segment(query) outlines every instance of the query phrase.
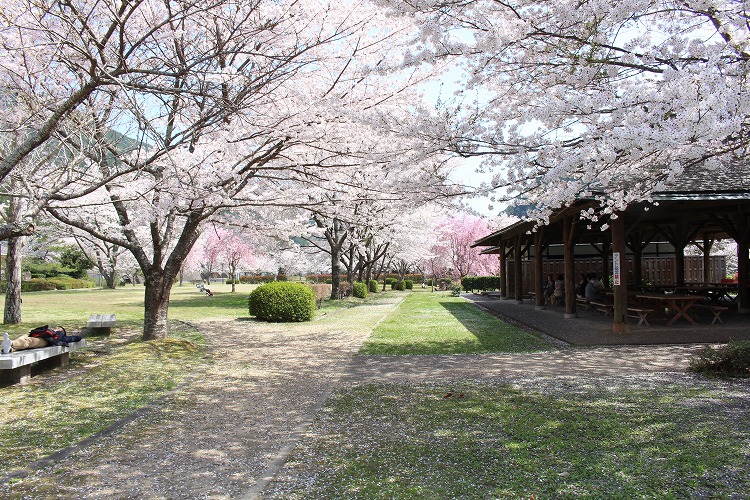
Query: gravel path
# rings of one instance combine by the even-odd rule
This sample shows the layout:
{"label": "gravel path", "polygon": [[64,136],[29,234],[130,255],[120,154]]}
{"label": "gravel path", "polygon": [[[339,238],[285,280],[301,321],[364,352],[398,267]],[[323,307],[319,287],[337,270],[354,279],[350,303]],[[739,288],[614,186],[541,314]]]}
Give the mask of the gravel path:
{"label": "gravel path", "polygon": [[[335,387],[371,381],[408,382],[431,380],[491,378],[522,373],[526,376],[585,375],[684,371],[687,357],[696,347],[597,348],[514,355],[429,356],[391,357],[353,356],[376,323],[398,304],[396,300],[372,306],[368,317],[350,311],[348,321],[337,321],[335,329],[323,320],[301,327],[278,325],[271,327],[248,321],[214,321],[197,324],[209,339],[213,361],[179,390],[118,430],[65,458],[64,472],[48,479],[45,473],[35,473],[23,482],[42,492],[54,491],[58,498],[255,498],[282,464],[286,455]],[[242,341],[230,344],[224,342],[229,331],[233,337]]]}

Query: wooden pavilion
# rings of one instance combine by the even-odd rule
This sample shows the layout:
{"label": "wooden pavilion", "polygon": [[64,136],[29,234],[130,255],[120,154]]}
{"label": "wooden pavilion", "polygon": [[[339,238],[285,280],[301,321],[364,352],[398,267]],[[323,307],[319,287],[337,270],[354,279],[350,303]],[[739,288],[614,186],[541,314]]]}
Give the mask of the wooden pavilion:
{"label": "wooden pavilion", "polygon": [[[600,216],[596,222],[580,219],[582,210],[598,210],[599,204],[593,197],[578,200],[570,206],[556,211],[547,225],[536,227],[535,221],[521,221],[490,234],[476,241],[473,246],[486,248],[482,253],[497,254],[500,260],[502,297],[521,301],[525,293],[535,292],[536,307],[543,307],[542,287],[544,272],[561,266],[565,279],[565,318],[577,318],[575,284],[580,273],[594,271],[612,283],[614,305],[613,331],[628,331],[628,289],[634,290],[657,281],[668,281],[678,288],[689,282],[718,283],[723,277],[723,261],[709,256],[715,241],[731,239],[737,243],[738,278],[737,301],[738,312],[750,313],[750,167],[736,165],[716,172],[696,167],[687,171],[666,189],[653,194],[653,203],[634,203],[616,217]],[[686,266],[686,262],[695,264],[696,257],[686,257],[685,248],[691,244],[698,245],[703,254],[696,266]],[[646,264],[656,258],[667,259],[670,264],[653,275]]]}

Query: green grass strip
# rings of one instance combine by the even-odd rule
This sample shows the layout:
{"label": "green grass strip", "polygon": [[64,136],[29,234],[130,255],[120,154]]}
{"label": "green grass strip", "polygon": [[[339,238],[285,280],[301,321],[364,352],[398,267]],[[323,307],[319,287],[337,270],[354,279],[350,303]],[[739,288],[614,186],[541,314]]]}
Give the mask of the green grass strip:
{"label": "green grass strip", "polygon": [[450,296],[443,292],[426,292],[419,291],[410,294],[399,307],[377,326],[360,351],[360,354],[379,355],[452,354],[531,352],[550,349],[551,345],[540,338],[512,325],[506,323],[490,315],[463,298]]}
{"label": "green grass strip", "polygon": [[747,473],[750,419],[745,393],[728,394],[715,389],[671,387],[631,389],[629,384],[584,392],[558,389],[528,390],[474,383],[459,388],[424,385],[370,385],[336,393],[302,442],[298,444],[271,496],[289,498],[533,498],[692,498],[731,498],[750,490],[750,477]]}

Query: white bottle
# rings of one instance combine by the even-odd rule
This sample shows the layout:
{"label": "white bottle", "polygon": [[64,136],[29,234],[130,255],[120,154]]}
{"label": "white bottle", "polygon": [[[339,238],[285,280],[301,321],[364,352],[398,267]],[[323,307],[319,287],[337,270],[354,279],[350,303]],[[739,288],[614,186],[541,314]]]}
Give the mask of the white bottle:
{"label": "white bottle", "polygon": [[8,333],[4,333],[4,335],[1,346],[2,346],[2,352],[3,354],[10,353],[12,349],[12,342],[9,337]]}

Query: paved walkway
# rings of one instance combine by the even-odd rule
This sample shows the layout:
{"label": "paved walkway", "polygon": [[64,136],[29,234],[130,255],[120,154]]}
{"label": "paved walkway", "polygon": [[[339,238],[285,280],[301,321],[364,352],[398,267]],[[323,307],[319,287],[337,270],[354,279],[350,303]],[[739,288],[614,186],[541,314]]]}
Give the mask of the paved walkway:
{"label": "paved walkway", "polygon": [[[348,323],[337,322],[335,331],[325,320],[303,328],[281,325],[272,328],[249,321],[206,322],[198,325],[210,341],[213,361],[187,385],[114,432],[67,456],[59,474],[35,472],[17,488],[9,490],[36,497],[85,498],[212,498],[256,498],[334,389],[353,384],[388,381],[466,380],[520,374],[527,376],[623,374],[685,370],[687,356],[697,348],[688,346],[611,347],[516,355],[375,357],[354,356],[375,322],[352,313]],[[398,305],[394,301],[375,306],[372,314],[381,317]],[[241,341],[226,344],[227,332],[244,332]]]}

